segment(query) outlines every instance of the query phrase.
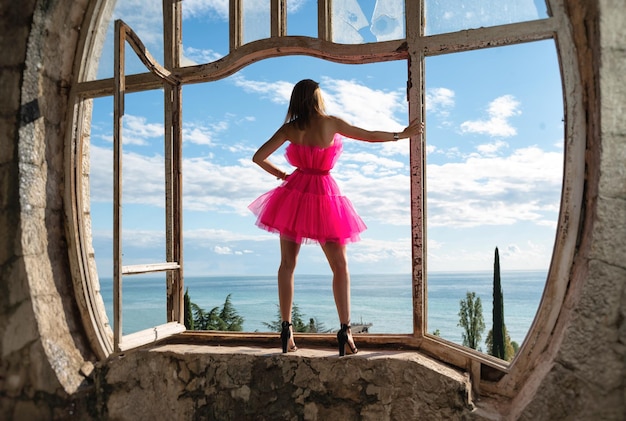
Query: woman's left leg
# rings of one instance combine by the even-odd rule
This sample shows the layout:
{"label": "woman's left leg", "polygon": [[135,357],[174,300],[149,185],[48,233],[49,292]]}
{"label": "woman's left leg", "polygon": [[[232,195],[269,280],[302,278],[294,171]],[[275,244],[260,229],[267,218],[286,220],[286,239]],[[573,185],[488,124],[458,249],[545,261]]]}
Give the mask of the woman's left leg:
{"label": "woman's left leg", "polygon": [[347,251],[346,246],[338,243],[327,242],[322,244],[322,248],[328,261],[333,274],[333,293],[342,330],[344,330],[345,325],[346,339],[353,352],[357,351],[349,328],[350,322],[350,278],[347,259]]}
{"label": "woman's left leg", "polygon": [[280,238],[281,259],[278,271],[278,286],[280,310],[282,320],[291,322],[291,318],[294,290],[294,273],[300,248],[300,244],[284,238]]}
{"label": "woman's left leg", "polygon": [[288,338],[287,349],[293,351],[297,349],[292,332],[291,321],[294,290],[294,273],[300,248],[300,244],[281,237],[280,241],[281,255],[281,260],[278,272],[278,288],[280,315],[283,323],[289,323],[282,328],[289,330],[283,334],[281,331],[281,338],[284,336]]}

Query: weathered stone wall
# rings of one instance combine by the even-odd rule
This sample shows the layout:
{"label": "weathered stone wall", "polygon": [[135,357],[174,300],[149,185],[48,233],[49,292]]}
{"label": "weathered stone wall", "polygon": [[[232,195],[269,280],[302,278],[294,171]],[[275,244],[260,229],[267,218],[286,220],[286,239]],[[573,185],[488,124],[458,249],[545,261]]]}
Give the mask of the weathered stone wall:
{"label": "weathered stone wall", "polygon": [[[404,419],[478,419],[467,400],[467,388],[462,377],[417,355],[404,359],[361,355],[344,359],[316,355],[282,356],[241,352],[235,355],[195,350],[147,349],[100,363],[93,373],[90,361],[94,361],[74,303],[66,245],[63,196],[65,120],[73,60],[87,0],[26,0],[0,3],[0,236],[0,419],[15,420],[79,419],[141,419],[142,414],[185,413],[189,419],[244,417],[254,418],[336,419]],[[586,188],[580,247],[570,278],[577,287],[569,292],[564,312],[571,313],[558,331],[563,333],[552,367],[510,401],[494,402],[494,408],[501,408],[503,419],[546,420],[622,420],[626,418],[626,258],[626,122],[624,118],[626,59],[626,13],[622,0],[566,0],[576,37],[588,127]],[[277,404],[268,410],[266,401],[274,399]]]}
{"label": "weathered stone wall", "polygon": [[79,391],[85,386],[91,352],[84,344],[82,329],[74,302],[65,237],[63,201],[65,120],[74,54],[86,1],[26,1],[20,2],[2,2],[0,9],[0,78],[0,178],[0,329],[1,347],[0,384],[0,419],[30,420],[62,418],[73,412]]}
{"label": "weathered stone wall", "polygon": [[626,120],[624,116],[626,97],[625,75],[626,71],[626,14],[623,1],[617,0],[590,2],[583,0],[568,1],[579,56],[583,95],[586,104],[588,128],[586,206],[579,253],[572,269],[571,279],[584,279],[579,288],[569,293],[564,311],[572,313],[571,320],[551,369],[534,395],[519,400],[530,401],[521,414],[521,419],[528,420],[576,419],[587,420],[622,420],[626,419],[626,219]]}
{"label": "weathered stone wall", "polygon": [[[194,420],[366,420],[462,420],[472,418],[473,405],[469,402],[470,386],[468,376],[414,352],[361,352],[357,355],[340,358],[328,350],[300,350],[295,354],[281,355],[279,347],[268,349],[245,347],[192,346],[187,344],[159,346],[113,358],[97,370],[96,385],[102,391],[98,410],[103,418],[143,420],[165,419]],[[146,393],[155,397],[146,402]]]}

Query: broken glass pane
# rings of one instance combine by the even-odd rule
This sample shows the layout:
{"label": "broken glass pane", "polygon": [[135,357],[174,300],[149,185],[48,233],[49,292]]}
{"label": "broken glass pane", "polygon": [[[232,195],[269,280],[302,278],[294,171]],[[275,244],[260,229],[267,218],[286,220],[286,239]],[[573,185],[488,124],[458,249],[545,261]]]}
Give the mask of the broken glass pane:
{"label": "broken glass pane", "polygon": [[246,43],[270,37],[270,24],[271,20],[270,15],[270,2],[266,0],[242,0],[243,8],[243,42]]}
{"label": "broken glass pane", "polygon": [[375,2],[364,0],[343,0],[333,2],[332,19],[332,40],[337,43],[356,44],[401,39],[405,38],[404,0],[379,0]]}
{"label": "broken glass pane", "polygon": [[430,35],[469,29],[492,26],[539,19],[548,17],[545,0],[474,0],[470,1],[464,0],[426,0],[426,23],[425,34]]}
{"label": "broken glass pane", "polygon": [[375,6],[370,29],[378,41],[401,39],[405,37],[404,26],[405,20],[404,15],[403,0],[378,0]]}
{"label": "broken glass pane", "polygon": [[[93,70],[86,80],[112,78],[114,69],[112,65],[114,53],[114,32],[115,20],[122,19],[136,34],[144,44],[146,48],[156,61],[162,65],[164,64],[163,41],[162,35],[163,26],[162,6],[157,2],[145,2],[142,6],[142,13],[137,13],[137,3],[129,0],[119,0],[110,6],[115,7],[106,28],[106,35],[99,60],[103,65],[98,65],[97,73]],[[125,72],[128,75],[148,72],[145,66],[127,42],[125,50]],[[109,18],[103,16],[103,19]]]}

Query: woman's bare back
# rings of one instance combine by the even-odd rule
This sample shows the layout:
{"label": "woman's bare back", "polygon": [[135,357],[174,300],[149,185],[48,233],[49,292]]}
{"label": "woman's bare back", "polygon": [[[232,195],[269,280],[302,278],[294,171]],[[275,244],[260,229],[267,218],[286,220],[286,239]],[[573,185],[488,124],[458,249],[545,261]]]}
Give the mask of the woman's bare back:
{"label": "woman's bare back", "polygon": [[332,145],[334,136],[337,131],[336,117],[328,116],[319,115],[311,117],[309,127],[303,130],[298,129],[295,123],[293,122],[286,124],[287,136],[290,142],[300,145],[326,148]]}

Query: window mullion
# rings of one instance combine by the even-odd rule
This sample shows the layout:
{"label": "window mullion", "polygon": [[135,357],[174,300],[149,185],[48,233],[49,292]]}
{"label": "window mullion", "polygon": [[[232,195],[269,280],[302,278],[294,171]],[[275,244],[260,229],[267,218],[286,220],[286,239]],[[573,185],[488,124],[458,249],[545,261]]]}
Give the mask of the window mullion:
{"label": "window mullion", "polygon": [[122,207],[122,118],[124,113],[125,69],[125,47],[126,33],[122,29],[122,23],[118,19],[115,23],[115,38],[114,67],[115,71],[114,110],[113,183],[114,190],[113,205],[113,279],[114,350],[119,352],[122,333],[122,288],[121,284],[122,280]]}
{"label": "window mullion", "polygon": [[318,0],[318,38],[324,41],[332,41],[332,0]]}
{"label": "window mullion", "polygon": [[[426,204],[424,199],[425,195],[425,159],[424,134],[410,139],[410,174],[412,261],[413,330],[414,335],[419,338],[424,335],[426,328],[427,295],[426,290],[426,233],[425,224]],[[406,36],[409,54],[408,67],[407,93],[409,106],[409,121],[417,120],[424,121],[425,115],[423,100],[424,87],[423,66],[424,59],[423,48],[423,25],[415,25],[415,21],[409,18],[413,16],[419,16],[421,22],[424,11],[425,1],[419,0],[418,2],[405,2]]]}
{"label": "window mullion", "polygon": [[242,0],[229,0],[229,25],[230,29],[229,40],[230,38],[229,44],[230,52],[233,52],[243,44],[243,9]]}
{"label": "window mullion", "polygon": [[[182,231],[182,89],[180,84],[164,84],[164,121],[165,125],[164,154],[165,167],[166,257],[168,263],[177,264],[178,269],[167,271],[167,322],[182,322],[183,318]],[[182,42],[182,14],[180,2],[169,0],[163,0],[164,59],[164,66],[171,71],[180,66],[180,61]]]}
{"label": "window mullion", "polygon": [[286,0],[271,0],[271,8],[270,12],[271,18],[271,30],[270,28],[271,37],[278,37],[285,36],[287,31],[286,27],[287,23]]}

